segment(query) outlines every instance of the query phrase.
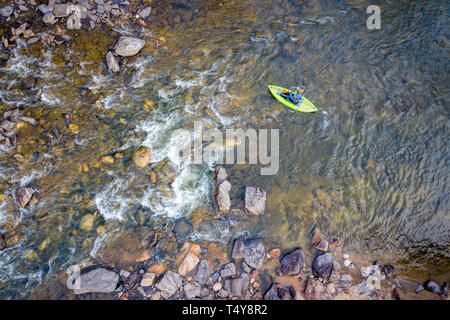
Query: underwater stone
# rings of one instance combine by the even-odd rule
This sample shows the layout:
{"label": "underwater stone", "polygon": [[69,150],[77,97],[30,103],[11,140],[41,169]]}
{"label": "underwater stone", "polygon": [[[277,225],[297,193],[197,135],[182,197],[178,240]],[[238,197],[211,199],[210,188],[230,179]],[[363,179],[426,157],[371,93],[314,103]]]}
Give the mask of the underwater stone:
{"label": "underwater stone", "polygon": [[114,72],[116,72],[120,71],[120,68],[116,58],[115,57],[111,51],[108,51],[106,55],[106,60],[109,71],[110,70]]}
{"label": "underwater stone", "polygon": [[137,54],[144,46],[145,45],[145,41],[143,40],[131,37],[122,36],[117,43],[115,47],[115,53],[121,56],[133,56]]}
{"label": "underwater stone", "polygon": [[76,282],[74,285],[74,294],[81,294],[90,292],[94,292],[107,293],[112,292],[116,289],[119,279],[119,275],[112,271],[107,270],[103,268],[98,268],[81,274],[79,284],[79,288],[76,287]]}
{"label": "underwater stone", "polygon": [[284,275],[296,275],[300,273],[303,269],[305,265],[305,254],[302,248],[300,247],[285,255],[281,261],[281,270]]}
{"label": "underwater stone", "polygon": [[249,212],[253,214],[258,215],[264,214],[266,198],[266,193],[263,189],[255,187],[246,187],[245,196],[245,207],[248,211]]}

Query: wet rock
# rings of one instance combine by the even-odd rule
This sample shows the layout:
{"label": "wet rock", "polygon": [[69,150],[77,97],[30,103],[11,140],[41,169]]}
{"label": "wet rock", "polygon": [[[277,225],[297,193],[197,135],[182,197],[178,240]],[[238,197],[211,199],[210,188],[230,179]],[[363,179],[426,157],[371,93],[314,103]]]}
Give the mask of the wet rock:
{"label": "wet rock", "polygon": [[223,298],[223,299],[228,297],[229,296],[229,292],[228,291],[224,289],[220,289],[217,294],[218,299],[219,298]]}
{"label": "wet rock", "polygon": [[87,214],[83,216],[80,223],[80,228],[86,231],[88,231],[92,230],[94,223],[94,216],[91,214]]}
{"label": "wet rock", "polygon": [[310,279],[309,279],[306,284],[305,290],[304,292],[304,296],[306,300],[332,300],[332,296],[327,287],[323,284],[321,282]]}
{"label": "wet rock", "polygon": [[247,290],[249,283],[250,280],[248,275],[244,273],[239,276],[240,277],[234,278],[229,278],[224,280],[224,284],[223,286],[225,290],[229,292],[229,294],[234,295],[232,296],[242,297],[243,294],[245,290]]}
{"label": "wet rock", "polygon": [[354,286],[352,286],[350,290],[353,295],[357,297],[369,296],[371,294],[376,290],[374,287],[369,285],[368,282],[369,281],[363,281],[358,284]]}
{"label": "wet rock", "polygon": [[339,288],[343,290],[347,290],[351,287],[352,277],[351,275],[345,274],[343,275],[341,275],[338,281],[337,286]]}
{"label": "wet rock", "polygon": [[259,238],[255,239],[244,240],[245,247],[243,253],[243,258],[246,263],[251,267],[257,269],[261,268],[265,255],[265,248],[263,240],[264,239]]}
{"label": "wet rock", "polygon": [[314,234],[311,243],[314,248],[321,251],[326,252],[328,251],[328,248],[329,244],[324,235],[320,232],[318,228],[317,227],[314,231]]}
{"label": "wet rock", "polygon": [[168,267],[166,263],[162,262],[156,262],[149,267],[147,271],[153,273],[158,276],[159,275],[165,273],[168,269]]}
{"label": "wet rock", "polygon": [[185,284],[183,289],[187,299],[191,300],[201,295],[201,285],[198,283],[194,281],[195,282],[192,282]]}
{"label": "wet rock", "polygon": [[0,128],[6,131],[10,131],[14,127],[15,123],[8,120],[2,120],[4,121],[0,124]]}
{"label": "wet rock", "polygon": [[32,197],[33,193],[30,187],[21,187],[16,190],[16,199],[20,207],[20,208],[24,208],[29,202]]}
{"label": "wet rock", "polygon": [[142,168],[146,166],[147,166],[151,159],[152,154],[151,153],[150,149],[147,147],[140,147],[134,154],[133,158],[134,162],[137,166]]}
{"label": "wet rock", "polygon": [[386,275],[387,276],[389,277],[393,275],[394,271],[394,267],[392,265],[388,264],[383,267],[383,271]]}
{"label": "wet rock", "polygon": [[434,293],[439,295],[444,294],[444,290],[442,289],[440,285],[435,282],[431,280],[427,280],[423,285],[426,290]]}
{"label": "wet rock", "polygon": [[229,230],[230,230],[229,222],[227,220],[216,219],[212,220],[204,221],[200,224],[199,229],[199,231],[202,233],[208,234],[210,238],[214,241],[217,241],[224,242],[229,240],[230,234]]}
{"label": "wet rock", "polygon": [[202,259],[204,260],[201,260],[199,264],[198,263],[197,271],[195,275],[195,280],[202,285],[209,281],[210,275],[210,270],[208,262],[206,259]]}
{"label": "wet rock", "polygon": [[233,263],[229,263],[224,266],[220,272],[221,277],[223,278],[232,276],[236,275],[236,268],[234,264]]}
{"label": "wet rock", "polygon": [[119,275],[123,278],[127,278],[132,274],[128,271],[123,269],[121,269],[119,273]]}
{"label": "wet rock", "polygon": [[216,174],[215,178],[216,184],[216,188],[215,197],[219,212],[222,214],[225,214],[229,212],[231,207],[230,190],[231,192],[231,184],[229,181],[229,175],[226,169],[220,166],[216,168]]}
{"label": "wet rock", "polygon": [[40,123],[36,120],[32,118],[23,116],[19,116],[21,117],[18,117],[18,119],[27,123],[28,123],[34,127],[38,126],[39,124]]}
{"label": "wet rock", "polygon": [[58,18],[67,17],[68,17],[71,11],[71,8],[69,3],[64,3],[66,4],[54,4],[53,11],[54,16]]}
{"label": "wet rock", "polygon": [[79,282],[79,288],[77,288],[77,282],[75,282],[73,288],[75,294],[80,294],[92,292],[104,293],[108,293],[113,292],[116,288],[119,281],[119,275],[112,271],[102,268],[95,268],[97,269],[90,270],[84,273],[82,271]]}
{"label": "wet rock", "polygon": [[157,178],[157,180],[161,183],[165,184],[169,184],[171,182],[175,179],[177,175],[177,171],[175,165],[167,159],[162,161],[155,166],[155,171]]}
{"label": "wet rock", "polygon": [[184,276],[189,272],[195,269],[195,268],[199,262],[199,258],[195,255],[191,253],[188,253],[184,258],[181,263],[178,269],[178,273],[182,276]]}
{"label": "wet rock", "polygon": [[245,244],[243,239],[239,238],[234,241],[234,243],[232,251],[232,258],[236,261],[240,260],[243,258],[244,254]]}
{"label": "wet rock", "polygon": [[211,278],[213,282],[219,281],[218,280],[220,276],[220,273],[217,271],[215,272],[211,275]]}
{"label": "wet rock", "polygon": [[144,274],[140,284],[142,288],[143,287],[148,287],[153,285],[156,275],[154,273],[148,272]]}
{"label": "wet rock", "polygon": [[68,17],[66,24],[66,25],[69,30],[76,29],[81,29],[82,25],[81,24],[81,13],[78,11],[75,12],[75,13]]}
{"label": "wet rock", "polygon": [[255,187],[246,187],[245,196],[245,207],[247,211],[253,214],[258,215],[264,214],[266,198],[266,192],[263,190],[259,188]]}
{"label": "wet rock", "polygon": [[328,279],[331,273],[333,266],[333,258],[332,254],[328,252],[318,256],[314,259],[312,266],[313,274],[318,277],[320,277],[324,279]]}
{"label": "wet rock", "polygon": [[415,292],[418,293],[424,290],[425,288],[421,285],[420,284],[416,286],[418,287],[415,288]]}
{"label": "wet rock", "polygon": [[56,23],[57,21],[53,13],[51,12],[47,12],[43,17],[42,19],[45,24],[52,25]]}
{"label": "wet rock", "polygon": [[115,47],[115,52],[117,55],[124,56],[133,56],[137,54],[144,46],[145,45],[145,41],[140,39],[135,38],[126,36],[122,36],[117,43]]}
{"label": "wet rock", "polygon": [[168,270],[164,275],[162,279],[155,286],[157,289],[161,291],[161,296],[166,299],[170,297],[175,294],[177,290],[179,290],[182,285],[182,278],[179,274],[174,272],[170,270]]}
{"label": "wet rock", "polygon": [[191,223],[185,218],[181,218],[176,221],[174,227],[174,232],[178,241],[182,242],[188,239],[193,233],[193,227]]}
{"label": "wet rock", "polygon": [[299,247],[285,255],[282,259],[281,262],[281,270],[284,275],[298,275],[303,269],[305,265],[306,257],[305,259],[305,254],[302,248],[300,247]]}
{"label": "wet rock", "polygon": [[245,272],[250,274],[252,270],[253,269],[244,262],[246,261],[242,261],[242,267],[244,271]]}
{"label": "wet rock", "polygon": [[220,282],[216,282],[213,286],[213,288],[212,286],[214,292],[217,292],[222,289],[222,284]]}
{"label": "wet rock", "polygon": [[149,6],[145,8],[141,10],[140,10],[138,14],[139,18],[144,19],[145,19],[150,15],[152,8]]}
{"label": "wet rock", "polygon": [[361,270],[361,276],[365,278],[367,278],[370,274],[371,268],[369,267],[361,267],[360,272]]}
{"label": "wet rock", "polygon": [[264,295],[264,300],[280,300],[280,298],[278,294],[279,284],[275,283],[272,283],[271,285]]}
{"label": "wet rock", "polygon": [[3,237],[3,234],[0,234],[0,250],[2,250],[6,248],[6,243]]}
{"label": "wet rock", "polygon": [[110,70],[114,72],[118,72],[120,71],[120,67],[118,63],[116,58],[111,51],[108,51],[106,55],[106,60],[109,71]]}
{"label": "wet rock", "polygon": [[340,278],[340,273],[341,269],[340,265],[337,261],[333,261],[333,265],[332,270],[330,276],[328,280],[332,282],[338,282]]}
{"label": "wet rock", "polygon": [[38,10],[44,15],[49,12],[49,9],[47,5],[45,4],[39,4],[41,5],[37,6],[36,10]]}
{"label": "wet rock", "polygon": [[36,82],[36,78],[32,76],[25,78],[25,80],[24,85],[26,89],[30,89],[33,88]]}
{"label": "wet rock", "polygon": [[0,13],[4,18],[8,17],[14,12],[14,8],[11,6],[6,6],[1,9],[0,8]]}

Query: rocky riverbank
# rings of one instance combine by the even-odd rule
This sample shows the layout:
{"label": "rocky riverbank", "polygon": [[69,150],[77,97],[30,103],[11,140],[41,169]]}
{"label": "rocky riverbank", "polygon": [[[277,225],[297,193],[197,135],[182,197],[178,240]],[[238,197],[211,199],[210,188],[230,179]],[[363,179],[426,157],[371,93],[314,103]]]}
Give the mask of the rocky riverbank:
{"label": "rocky riverbank", "polygon": [[[448,295],[447,283],[440,285],[430,280],[421,285],[402,277],[391,264],[378,261],[368,265],[363,263],[359,256],[353,253],[349,254],[340,244],[338,239],[328,239],[317,227],[313,232],[308,250],[313,252],[312,264],[308,265],[304,249],[300,247],[292,248],[271,248],[266,246],[264,239],[244,236],[232,240],[227,246],[217,247],[213,242],[203,241],[199,244],[186,240],[177,251],[176,260],[155,261],[150,250],[138,257],[137,263],[122,269],[114,269],[113,264],[107,268],[99,266],[90,266],[81,271],[81,288],[73,290],[77,298],[132,299],[154,300],[165,299],[202,299],[289,300],[365,300],[447,299]],[[256,187],[247,187],[245,191],[245,207],[247,211],[238,213],[229,206],[231,202],[229,193],[232,188],[227,170],[222,167],[217,167],[213,180],[215,184],[215,217],[209,218],[226,223],[240,215],[256,215],[264,214],[266,195],[265,191]],[[174,224],[173,233],[181,238],[192,235],[192,221],[185,219]],[[150,245],[157,246],[158,239]]]}

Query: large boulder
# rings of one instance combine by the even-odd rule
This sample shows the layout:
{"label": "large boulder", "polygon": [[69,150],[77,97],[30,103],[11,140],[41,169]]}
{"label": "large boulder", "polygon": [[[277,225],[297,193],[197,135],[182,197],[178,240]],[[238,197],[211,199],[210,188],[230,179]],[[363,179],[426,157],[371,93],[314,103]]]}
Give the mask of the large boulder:
{"label": "large boulder", "polygon": [[245,207],[248,211],[249,212],[253,214],[258,215],[264,214],[266,198],[266,192],[260,188],[247,186],[246,188],[245,195]]}
{"label": "large boulder", "polygon": [[313,273],[315,276],[323,278],[328,280],[329,277],[333,268],[333,258],[332,254],[328,252],[318,256],[314,259],[312,266]]}
{"label": "large boulder", "polygon": [[281,270],[284,275],[298,275],[303,269],[305,265],[305,260],[306,262],[304,250],[300,247],[299,247],[290,252],[283,257],[281,261]]}
{"label": "large boulder", "polygon": [[245,272],[238,277],[236,278],[229,278],[224,280],[224,284],[223,285],[224,289],[228,291],[232,296],[242,297],[244,293],[245,290],[247,290],[249,284],[250,278]]}
{"label": "large boulder", "polygon": [[323,284],[321,282],[310,279],[309,279],[306,284],[304,295],[305,299],[308,300],[332,300],[332,296],[327,287]]}
{"label": "large boulder", "polygon": [[76,278],[73,285],[73,289],[75,294],[80,294],[92,292],[93,293],[108,293],[113,292],[116,288],[119,281],[119,275],[112,271],[102,268],[97,268],[84,272],[82,271],[79,279],[79,283]]}
{"label": "large boulder", "polygon": [[127,56],[133,56],[137,54],[144,46],[145,45],[145,41],[137,38],[126,36],[121,36],[114,48],[117,55],[129,57]]}
{"label": "large boulder", "polygon": [[177,289],[178,291],[182,285],[182,278],[179,274],[174,272],[170,270],[168,270],[164,275],[161,281],[158,282],[155,286],[155,287],[161,291],[161,296],[166,299],[169,298],[176,293]]}

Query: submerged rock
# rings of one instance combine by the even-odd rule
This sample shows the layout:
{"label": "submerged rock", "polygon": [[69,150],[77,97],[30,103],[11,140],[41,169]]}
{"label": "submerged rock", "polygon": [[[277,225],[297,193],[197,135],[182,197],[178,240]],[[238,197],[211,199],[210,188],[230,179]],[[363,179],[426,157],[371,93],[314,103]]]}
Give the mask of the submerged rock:
{"label": "submerged rock", "polygon": [[141,10],[140,10],[138,14],[139,18],[145,19],[150,15],[152,8],[149,6],[145,8]]}
{"label": "submerged rock", "polygon": [[248,211],[249,212],[253,214],[258,215],[264,214],[266,198],[266,192],[263,190],[259,188],[255,187],[246,187],[245,196],[245,207]]}
{"label": "submerged rock", "polygon": [[140,167],[142,168],[146,166],[147,166],[151,159],[152,154],[151,153],[150,149],[147,147],[140,147],[134,154],[133,159],[135,164]]}
{"label": "submerged rock", "polygon": [[332,300],[332,296],[328,289],[325,285],[318,281],[309,279],[306,284],[304,295],[305,299],[308,300]]}
{"label": "submerged rock", "polygon": [[106,55],[106,60],[109,71],[110,70],[114,72],[119,72],[120,70],[120,68],[116,58],[111,51],[108,51]]}
{"label": "submerged rock", "polygon": [[170,297],[175,294],[176,291],[179,290],[182,285],[182,278],[179,274],[174,272],[170,270],[168,270],[164,275],[161,281],[158,282],[155,286],[155,287],[161,291],[161,296],[166,299]]}
{"label": "submerged rock", "polygon": [[21,187],[16,190],[16,198],[20,208],[24,208],[30,201],[32,197],[33,193],[30,187]]}
{"label": "submerged rock", "polygon": [[244,241],[245,245],[243,256],[244,261],[251,267],[257,269],[261,268],[265,255],[265,248],[264,244],[263,239],[259,238],[257,239],[252,239]]}
{"label": "submerged rock", "polygon": [[115,46],[115,53],[118,55],[127,57],[136,55],[144,46],[145,45],[145,41],[140,39],[127,36],[122,36],[119,40]]}
{"label": "submerged rock", "polygon": [[282,259],[281,262],[281,270],[284,275],[298,275],[303,269],[305,265],[306,257],[305,259],[305,254],[302,248],[300,247],[299,247],[285,255]]}
{"label": "submerged rock", "polygon": [[232,296],[242,297],[243,294],[245,290],[247,290],[249,283],[250,279],[248,275],[244,273],[239,276],[240,277],[226,279],[224,280],[224,284],[223,286],[225,290],[229,292]]}
{"label": "submerged rock", "polygon": [[190,300],[200,296],[201,292],[201,285],[198,283],[194,281],[184,285],[184,292],[186,296],[186,298]]}
{"label": "submerged rock", "polygon": [[320,232],[318,228],[317,227],[314,231],[314,234],[311,243],[314,248],[321,251],[326,252],[328,251],[329,244],[324,235]]}
{"label": "submerged rock", "polygon": [[201,260],[199,264],[198,263],[197,271],[195,275],[195,280],[199,283],[203,285],[204,284],[209,280],[210,276],[210,270],[208,262],[206,259],[202,259],[204,260]]}
{"label": "submerged rock", "polygon": [[77,288],[77,282],[74,283],[73,288],[75,294],[80,294],[92,292],[104,293],[108,293],[112,292],[116,289],[119,279],[119,275],[116,273],[103,268],[97,268],[81,274],[79,282],[79,288]]}
{"label": "submerged rock", "polygon": [[229,212],[231,207],[230,190],[231,192],[231,184],[229,181],[229,175],[226,169],[220,166],[216,168],[216,174],[215,178],[216,184],[216,188],[215,197],[218,208],[220,214],[225,214]]}
{"label": "submerged rock", "polygon": [[7,18],[8,17],[14,12],[14,8],[11,6],[6,6],[1,9],[0,8],[0,13],[3,17]]}
{"label": "submerged rock", "polygon": [[435,282],[431,280],[427,280],[424,284],[424,288],[428,291],[432,292],[439,295],[444,294],[444,290],[442,289],[440,285]]}
{"label": "submerged rock", "polygon": [[168,184],[174,180],[176,178],[177,174],[177,170],[174,164],[167,159],[162,161],[155,166],[155,171],[157,178],[158,182],[160,182],[164,184]]}
{"label": "submerged rock", "polygon": [[320,277],[324,279],[328,279],[330,275],[333,268],[333,257],[331,253],[326,253],[321,255],[320,255],[315,258],[312,265],[312,269],[315,276]]}
{"label": "submerged rock", "polygon": [[191,223],[185,218],[181,218],[176,221],[174,227],[174,232],[179,242],[184,241],[190,237],[193,233],[193,227]]}

